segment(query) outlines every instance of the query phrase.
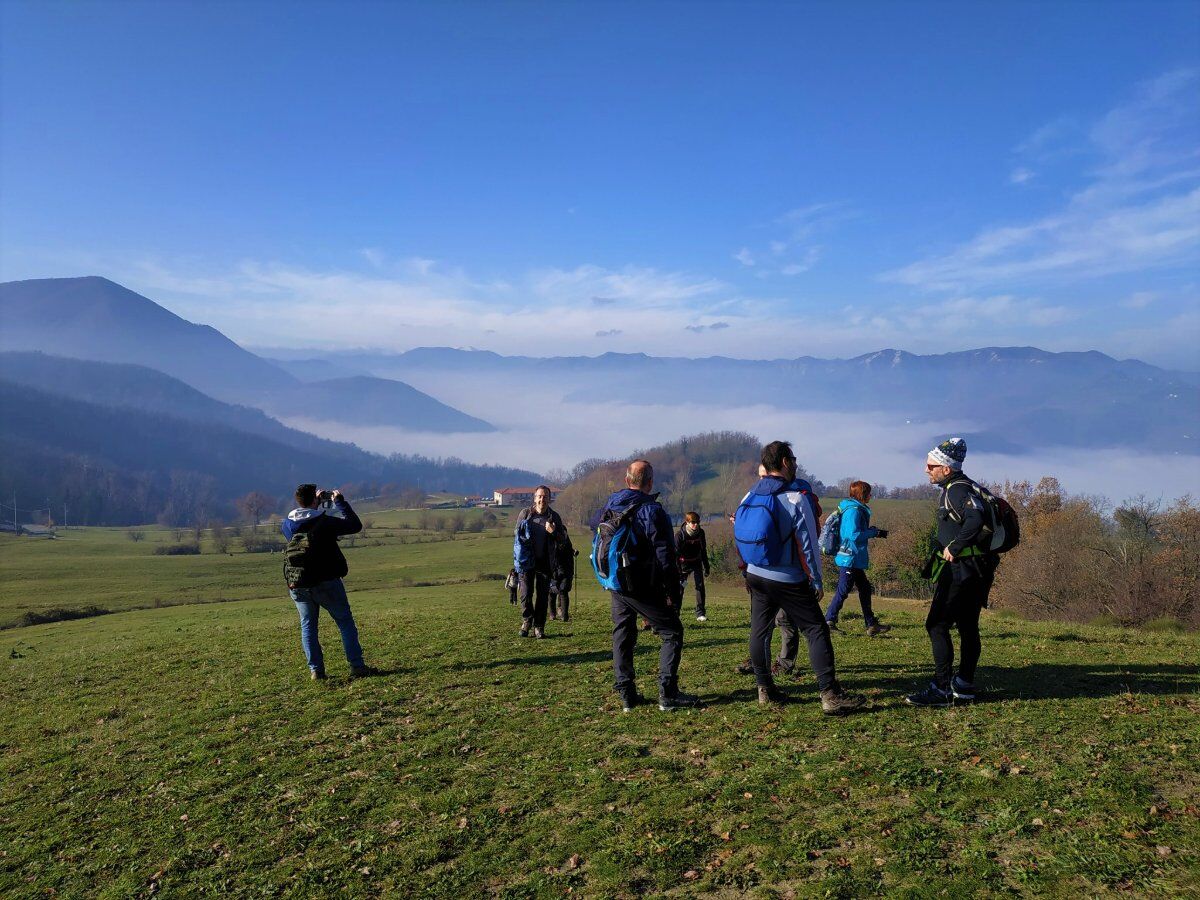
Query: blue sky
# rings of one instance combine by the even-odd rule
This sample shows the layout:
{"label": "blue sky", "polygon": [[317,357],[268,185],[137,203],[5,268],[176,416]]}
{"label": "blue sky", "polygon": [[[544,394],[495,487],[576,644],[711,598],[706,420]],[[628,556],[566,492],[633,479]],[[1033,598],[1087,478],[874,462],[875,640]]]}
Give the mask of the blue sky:
{"label": "blue sky", "polygon": [[889,346],[927,353],[1000,343],[1102,351],[1200,370],[1200,13],[1194,3],[817,4],[625,3],[4,3],[0,55],[0,278],[104,274],[249,345],[396,348],[443,343],[540,354],[639,351],[668,355],[845,356]]}

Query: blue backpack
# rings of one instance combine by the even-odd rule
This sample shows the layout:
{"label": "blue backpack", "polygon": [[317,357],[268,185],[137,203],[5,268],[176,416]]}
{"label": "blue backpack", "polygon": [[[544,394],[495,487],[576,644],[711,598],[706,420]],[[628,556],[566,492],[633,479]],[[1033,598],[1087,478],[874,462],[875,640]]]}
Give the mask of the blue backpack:
{"label": "blue backpack", "polygon": [[838,553],[841,542],[840,534],[842,518],[842,510],[839,508],[827,518],[820,532],[818,540],[818,545],[822,554],[832,556]]}
{"label": "blue backpack", "polygon": [[742,559],[747,565],[764,566],[775,566],[781,563],[786,542],[791,536],[790,522],[785,526],[781,526],[780,521],[783,516],[783,510],[778,495],[788,489],[785,483],[777,491],[766,495],[751,493],[737,508],[733,530],[736,544]]}
{"label": "blue backpack", "polygon": [[631,569],[635,562],[631,521],[635,512],[642,504],[636,501],[621,509],[605,509],[594,533],[590,559],[599,584],[603,589],[627,594],[633,589]]}

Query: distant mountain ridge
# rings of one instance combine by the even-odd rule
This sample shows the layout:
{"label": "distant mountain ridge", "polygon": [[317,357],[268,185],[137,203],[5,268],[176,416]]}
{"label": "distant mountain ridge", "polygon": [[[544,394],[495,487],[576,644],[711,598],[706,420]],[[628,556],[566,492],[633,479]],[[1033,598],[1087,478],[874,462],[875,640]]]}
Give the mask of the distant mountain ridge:
{"label": "distant mountain ridge", "polygon": [[453,408],[404,383],[388,379],[348,382],[343,378],[313,381],[300,379],[276,365],[249,352],[209,326],[191,323],[144,297],[105,278],[90,276],[0,283],[0,351],[38,351],[64,357],[141,365],[168,374],[219,400],[252,406],[276,415],[318,417],[349,424],[381,425],[433,432],[475,432],[496,430],[491,424]]}
{"label": "distant mountain ridge", "polygon": [[419,348],[402,353],[320,354],[323,359],[415,383],[444,383],[449,379],[485,379],[493,386],[508,378],[517,384],[532,373],[559,388],[564,403],[594,402],[600,383],[605,397],[629,404],[692,403],[736,408],[755,402],[786,410],[861,413],[900,423],[931,423],[921,441],[939,436],[931,424],[956,421],[982,445],[1007,453],[1034,453],[1048,447],[1123,448],[1158,453],[1200,454],[1200,388],[1193,373],[1171,372],[1137,360],[1117,360],[1097,351],[1051,353],[1034,347],[989,347],[934,355],[920,355],[889,348],[846,359],[824,359],[808,356],[791,359],[747,360],[724,357],[684,358],[608,353],[599,356],[534,358],[448,348]]}

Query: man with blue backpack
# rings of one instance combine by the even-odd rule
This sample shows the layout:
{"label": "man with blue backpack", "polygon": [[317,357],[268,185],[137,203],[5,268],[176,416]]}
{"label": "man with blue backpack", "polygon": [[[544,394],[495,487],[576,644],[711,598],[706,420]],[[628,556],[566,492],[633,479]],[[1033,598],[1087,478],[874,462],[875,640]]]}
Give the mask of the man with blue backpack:
{"label": "man with blue backpack", "polygon": [[634,460],[625,473],[626,488],[613,494],[607,501],[594,537],[591,561],[601,586],[611,591],[615,688],[625,713],[645,701],[636,688],[632,654],[639,634],[638,617],[643,617],[661,640],[658,709],[668,712],[695,705],[699,698],[679,692],[678,671],[683,641],[683,628],[680,616],[682,589],[671,522],[653,490],[653,468],[647,460]]}
{"label": "man with blue backpack", "polygon": [[810,663],[818,681],[823,714],[840,715],[862,707],[865,698],[843,691],[836,679],[833,648],[828,627],[820,606],[822,589],[817,517],[797,482],[797,461],[789,443],[776,440],[763,448],[761,460],[766,473],[744,498],[735,514],[734,535],[738,550],[747,567],[746,580],[751,596],[751,628],[749,650],[758,687],[758,703],[786,702],[787,696],[775,686],[770,669],[766,641],[779,610],[784,610],[791,622],[804,633],[808,646]]}

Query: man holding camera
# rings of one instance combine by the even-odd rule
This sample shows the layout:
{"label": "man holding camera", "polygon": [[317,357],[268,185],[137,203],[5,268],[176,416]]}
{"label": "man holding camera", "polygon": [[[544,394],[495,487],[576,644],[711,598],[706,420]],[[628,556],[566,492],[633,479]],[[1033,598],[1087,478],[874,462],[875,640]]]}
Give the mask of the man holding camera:
{"label": "man holding camera", "polygon": [[348,566],[337,542],[338,537],[360,532],[363,524],[339,490],[319,490],[315,484],[301,484],[295,491],[297,506],[282,522],[282,531],[288,543],[285,553],[284,571],[289,593],[299,612],[302,645],[313,680],[326,678],[323,653],[318,637],[318,617],[322,607],[332,617],[339,630],[352,677],[364,677],[378,672],[365,664],[356,626],[342,579],[348,572]]}

